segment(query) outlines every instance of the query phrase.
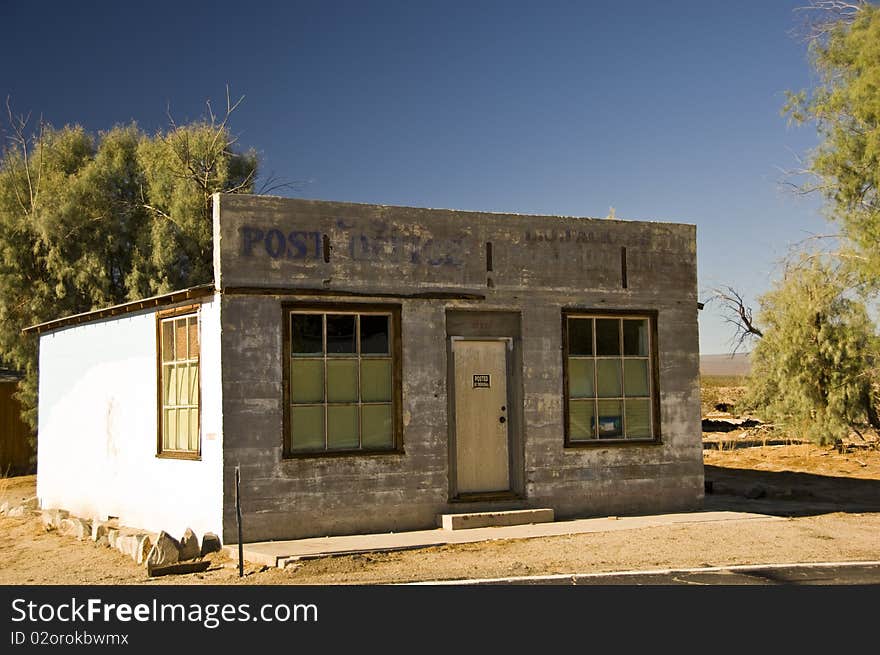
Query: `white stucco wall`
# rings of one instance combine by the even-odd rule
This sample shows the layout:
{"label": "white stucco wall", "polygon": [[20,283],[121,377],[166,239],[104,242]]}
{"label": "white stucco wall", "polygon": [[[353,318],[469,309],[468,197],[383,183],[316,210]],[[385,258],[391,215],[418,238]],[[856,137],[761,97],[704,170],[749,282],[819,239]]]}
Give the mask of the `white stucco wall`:
{"label": "white stucco wall", "polygon": [[70,327],[41,336],[39,362],[39,407],[37,492],[42,508],[63,508],[78,516],[101,519],[115,515],[123,525],[154,531],[164,530],[179,538],[188,526],[200,537],[207,531],[222,536],[222,410],[220,377],[219,298],[201,304],[201,461],[157,458],[157,383],[155,310]]}

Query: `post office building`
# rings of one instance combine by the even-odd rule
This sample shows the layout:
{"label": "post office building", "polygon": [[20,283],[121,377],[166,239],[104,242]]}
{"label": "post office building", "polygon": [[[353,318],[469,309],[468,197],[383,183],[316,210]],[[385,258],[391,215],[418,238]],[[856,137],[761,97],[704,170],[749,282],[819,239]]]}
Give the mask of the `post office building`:
{"label": "post office building", "polygon": [[550,507],[558,518],[678,511],[699,507],[703,492],[699,389],[695,226],[675,223],[455,211],[238,195],[214,197],[214,280],[208,284],[28,328],[40,335],[38,494],[42,505],[152,530],[214,532],[225,542],[236,542],[235,472],[238,467],[245,541],[432,528],[441,514]]}

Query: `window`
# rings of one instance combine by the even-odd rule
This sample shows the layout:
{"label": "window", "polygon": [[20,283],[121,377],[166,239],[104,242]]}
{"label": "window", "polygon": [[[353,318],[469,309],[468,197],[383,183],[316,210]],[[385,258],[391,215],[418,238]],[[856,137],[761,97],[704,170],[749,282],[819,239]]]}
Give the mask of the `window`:
{"label": "window", "polygon": [[659,436],[657,424],[657,400],[654,380],[654,318],[650,315],[612,315],[568,313],[563,315],[565,386],[566,445],[595,443],[601,440],[656,440]]}
{"label": "window", "polygon": [[160,313],[158,320],[159,362],[159,454],[164,456],[197,458],[200,450],[199,428],[200,378],[199,356],[200,348],[198,313],[191,307]]}
{"label": "window", "polygon": [[287,335],[285,340],[290,353],[285,353],[287,397],[285,420],[286,450],[288,454],[383,451],[394,450],[398,447],[399,413],[399,357],[395,355],[395,336],[398,332],[399,314],[397,309],[344,309],[323,311],[299,309],[286,309]]}

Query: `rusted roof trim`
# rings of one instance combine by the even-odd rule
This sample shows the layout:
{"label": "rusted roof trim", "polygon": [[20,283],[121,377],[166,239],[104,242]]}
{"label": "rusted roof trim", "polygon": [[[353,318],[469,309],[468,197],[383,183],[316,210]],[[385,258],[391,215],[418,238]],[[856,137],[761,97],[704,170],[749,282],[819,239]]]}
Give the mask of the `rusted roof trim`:
{"label": "rusted roof trim", "polygon": [[222,290],[223,294],[235,295],[312,296],[409,299],[420,300],[485,300],[485,295],[474,292],[454,290],[435,290],[420,292],[401,293],[378,291],[348,290],[328,287],[324,288],[294,287],[227,287]]}
{"label": "rusted roof trim", "polygon": [[65,327],[153,308],[171,305],[179,302],[201,298],[214,294],[215,290],[213,283],[211,283],[147,298],[57,319],[28,327],[23,329],[21,333],[28,334],[33,333],[40,334]]}
{"label": "rusted roof trim", "polygon": [[153,308],[166,306],[219,293],[235,295],[297,295],[413,299],[434,300],[485,300],[485,295],[473,292],[451,291],[444,290],[410,293],[369,292],[327,288],[322,289],[287,287],[282,288],[266,287],[239,287],[217,290],[212,283],[165,294],[53,320],[25,328],[21,333],[30,334],[40,334],[66,327]]}

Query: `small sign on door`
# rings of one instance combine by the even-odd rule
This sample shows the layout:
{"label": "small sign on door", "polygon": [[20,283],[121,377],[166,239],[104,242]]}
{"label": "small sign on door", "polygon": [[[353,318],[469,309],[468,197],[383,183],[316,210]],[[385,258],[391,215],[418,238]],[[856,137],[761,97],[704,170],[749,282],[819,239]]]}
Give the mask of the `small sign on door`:
{"label": "small sign on door", "polygon": [[473,388],[490,388],[490,374],[473,374]]}

